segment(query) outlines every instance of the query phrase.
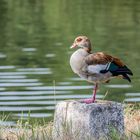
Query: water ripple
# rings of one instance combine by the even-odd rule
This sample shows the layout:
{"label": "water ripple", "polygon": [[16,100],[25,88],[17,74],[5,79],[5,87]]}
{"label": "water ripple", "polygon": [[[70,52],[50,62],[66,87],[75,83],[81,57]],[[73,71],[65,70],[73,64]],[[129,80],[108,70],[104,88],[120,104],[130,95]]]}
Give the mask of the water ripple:
{"label": "water ripple", "polygon": [[29,83],[27,82],[31,83],[32,81],[32,83],[40,81],[37,79],[0,79],[0,83],[4,83],[3,82],[7,83],[11,82],[12,83],[21,83],[19,82],[23,83],[25,82]]}
{"label": "water ripple", "polygon": [[132,86],[133,85],[124,84],[118,85],[120,84],[113,84],[115,85],[111,84],[113,85],[106,85],[106,87],[113,88],[131,88]]}
{"label": "water ripple", "polygon": [[27,52],[32,52],[38,50],[35,48],[22,48],[22,51]]}
{"label": "water ripple", "polygon": [[0,109],[0,111],[27,111],[40,110],[53,110],[54,108],[54,106],[40,107],[34,107],[36,106],[32,107],[23,106],[21,107],[22,106],[18,106],[12,107],[14,106],[10,107],[12,106],[8,107],[4,106],[5,107],[1,106]]}
{"label": "water ripple", "polygon": [[3,75],[5,76],[1,75],[0,74],[0,79],[25,79],[27,77],[24,75]]}
{"label": "water ripple", "polygon": [[140,96],[140,93],[127,93],[124,95],[129,96],[134,96],[132,97],[136,96]]}
{"label": "water ripple", "polygon": [[48,68],[18,68],[17,71],[24,71],[22,72],[27,71],[50,71],[52,69]]}
{"label": "water ripple", "polygon": [[[10,100],[8,101],[13,100],[17,100],[15,101],[20,100],[41,100],[48,99],[48,100],[52,99],[56,100],[54,99],[78,99],[85,98],[89,98],[92,96],[90,95],[58,95],[56,96],[2,96],[1,95],[0,100]],[[105,96],[101,95],[99,95],[98,93],[97,98],[101,98]]]}
{"label": "water ripple", "polygon": [[140,98],[136,97],[138,98],[128,98],[123,101],[130,102],[140,102]]}
{"label": "water ripple", "polygon": [[8,105],[10,105],[11,106],[12,104],[12,106],[17,105],[54,105],[59,102],[63,100],[58,100],[60,101],[15,101],[17,102],[13,101],[10,101],[6,102],[8,101],[0,102],[0,105],[4,106],[3,105],[9,106]]}
{"label": "water ripple", "polygon": [[36,74],[52,74],[52,72],[50,71],[28,71],[30,72],[26,71],[24,72],[0,72],[0,76],[7,76],[20,75],[26,75],[31,74],[29,75]]}
{"label": "water ripple", "polygon": [[24,87],[31,86],[39,86],[44,84],[42,83],[0,83],[0,87],[13,87],[26,86]]}
{"label": "water ripple", "polygon": [[13,66],[0,66],[0,70],[7,69],[13,69],[17,67]]}
{"label": "water ripple", "polygon": [[27,118],[29,117],[34,118],[40,118],[47,117],[51,117],[53,115],[50,113],[29,113],[31,114],[27,113],[16,113],[18,114],[13,114],[13,116],[21,117],[24,118],[22,117]]}
{"label": "water ripple", "polygon": [[55,90],[73,90],[86,89],[91,89],[94,87],[92,86],[88,85],[90,86],[54,86],[56,87],[52,86],[48,86],[34,87],[28,87],[25,89],[32,90],[54,90],[55,87]]}
{"label": "water ripple", "polygon": [[73,92],[71,91],[7,91],[3,92],[0,92],[0,95],[8,96],[9,95],[38,95],[47,94],[45,95],[52,94],[69,94]]}

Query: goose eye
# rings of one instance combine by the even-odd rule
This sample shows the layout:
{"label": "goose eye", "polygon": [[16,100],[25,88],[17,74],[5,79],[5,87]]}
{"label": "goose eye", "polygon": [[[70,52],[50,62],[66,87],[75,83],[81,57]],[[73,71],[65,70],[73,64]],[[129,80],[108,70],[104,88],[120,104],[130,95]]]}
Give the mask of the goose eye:
{"label": "goose eye", "polygon": [[82,38],[79,38],[75,41],[79,42],[82,41]]}

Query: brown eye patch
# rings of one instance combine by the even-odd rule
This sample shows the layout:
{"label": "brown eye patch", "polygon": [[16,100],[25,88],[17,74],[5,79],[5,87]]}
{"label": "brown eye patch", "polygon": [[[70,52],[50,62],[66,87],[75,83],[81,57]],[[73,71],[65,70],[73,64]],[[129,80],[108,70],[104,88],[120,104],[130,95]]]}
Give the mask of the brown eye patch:
{"label": "brown eye patch", "polygon": [[79,42],[82,41],[82,38],[79,38],[75,41]]}

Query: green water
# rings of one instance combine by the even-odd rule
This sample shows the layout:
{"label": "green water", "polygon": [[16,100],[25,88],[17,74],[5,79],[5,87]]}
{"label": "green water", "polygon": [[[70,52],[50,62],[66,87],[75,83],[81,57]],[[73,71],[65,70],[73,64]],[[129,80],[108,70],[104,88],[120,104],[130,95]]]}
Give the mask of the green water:
{"label": "green water", "polygon": [[86,0],[8,0],[1,0],[0,3],[0,97],[1,112],[5,112],[7,113],[11,112],[17,116],[20,116],[20,112],[24,111],[26,116],[29,109],[33,113],[33,117],[46,117],[51,116],[56,101],[72,98],[86,98],[91,96],[92,92],[92,85],[82,80],[76,75],[72,71],[69,65],[69,60],[70,56],[74,50],[69,49],[75,38],[79,35],[85,35],[90,38],[93,46],[93,52],[102,51],[118,57],[122,59],[134,73],[131,84],[124,80],[118,79],[113,79],[110,83],[100,86],[97,97],[103,99],[106,92],[109,92],[104,99],[122,102],[125,101],[140,102],[140,77],[139,73],[140,69],[140,22],[140,0]]}

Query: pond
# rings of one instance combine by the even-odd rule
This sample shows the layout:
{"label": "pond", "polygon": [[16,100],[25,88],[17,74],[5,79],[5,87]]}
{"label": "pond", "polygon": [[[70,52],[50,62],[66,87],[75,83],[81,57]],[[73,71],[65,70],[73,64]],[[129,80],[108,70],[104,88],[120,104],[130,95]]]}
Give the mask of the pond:
{"label": "pond", "polygon": [[[69,64],[69,59],[74,50],[69,48],[73,42],[74,38],[80,35],[87,35],[91,40],[93,47],[92,46],[94,52],[101,51],[111,54],[120,58],[124,61],[133,72],[132,83],[128,83],[126,80],[114,79],[109,83],[105,84],[101,84],[97,95],[97,99],[118,101],[119,102],[123,102],[140,103],[140,38],[140,0],[116,0],[110,0],[106,1],[102,0],[69,0],[71,1],[63,0],[24,0],[1,0],[0,3],[0,113],[11,113],[15,117],[22,117],[27,118],[29,110],[31,118],[48,118],[53,116],[54,109],[57,102],[68,99],[79,99],[91,97],[93,85],[83,80],[73,73]],[[8,124],[14,124],[11,119]]]}

